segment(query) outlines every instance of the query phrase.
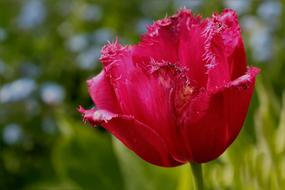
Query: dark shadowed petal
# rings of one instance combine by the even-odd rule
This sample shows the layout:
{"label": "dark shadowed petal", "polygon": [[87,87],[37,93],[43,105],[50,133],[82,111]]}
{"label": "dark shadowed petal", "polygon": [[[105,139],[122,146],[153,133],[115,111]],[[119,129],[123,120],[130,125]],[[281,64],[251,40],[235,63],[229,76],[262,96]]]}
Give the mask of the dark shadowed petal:
{"label": "dark shadowed petal", "polygon": [[197,97],[192,99],[188,109],[182,117],[184,133],[184,139],[188,147],[187,147],[189,159],[196,162],[206,162],[215,159],[224,152],[227,147],[231,144],[238,134],[241,129],[247,113],[255,82],[255,78],[259,70],[255,68],[250,68],[246,74],[229,83],[225,87],[221,88],[213,94],[206,92],[201,92]]}
{"label": "dark shadowed petal", "polygon": [[89,110],[85,110],[81,107],[80,111],[83,115],[84,119],[89,122],[93,125],[98,124],[102,125],[103,127],[111,133],[129,148],[133,151],[143,159],[151,163],[159,166],[163,166],[167,167],[181,165],[182,163],[175,161],[172,157],[163,139],[152,129],[143,123],[138,121],[132,117],[124,115],[120,115],[112,113],[106,110],[97,110],[93,109]]}
{"label": "dark shadowed petal", "polygon": [[89,94],[91,97],[94,103],[98,109],[103,109],[111,111],[115,113],[120,113],[120,111],[114,90],[110,84],[109,80],[106,76],[105,72],[103,69],[98,75],[87,81]]}

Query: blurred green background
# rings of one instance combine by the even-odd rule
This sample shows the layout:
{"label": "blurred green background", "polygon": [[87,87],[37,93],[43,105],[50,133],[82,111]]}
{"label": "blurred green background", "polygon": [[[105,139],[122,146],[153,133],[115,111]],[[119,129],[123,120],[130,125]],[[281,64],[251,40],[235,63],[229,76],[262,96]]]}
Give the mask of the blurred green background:
{"label": "blurred green background", "polygon": [[156,167],[142,161],[102,129],[89,127],[81,122],[81,115],[75,110],[79,104],[91,107],[92,103],[87,93],[85,81],[100,71],[101,67],[98,61],[102,45],[118,36],[121,43],[125,44],[138,42],[139,35],[145,32],[145,26],[154,20],[174,13],[179,8],[185,6],[204,16],[209,16],[214,11],[220,11],[225,7],[231,7],[238,12],[248,56],[248,64],[262,68],[262,73],[258,77],[256,88],[246,122],[237,140],[219,159],[204,165],[205,182],[208,189],[280,189],[285,188],[285,49],[285,2],[274,0],[230,0],[220,1],[184,0],[0,0],[0,190],[26,189],[52,189],[132,190],[184,190],[193,189],[193,183],[189,165],[168,169]]}

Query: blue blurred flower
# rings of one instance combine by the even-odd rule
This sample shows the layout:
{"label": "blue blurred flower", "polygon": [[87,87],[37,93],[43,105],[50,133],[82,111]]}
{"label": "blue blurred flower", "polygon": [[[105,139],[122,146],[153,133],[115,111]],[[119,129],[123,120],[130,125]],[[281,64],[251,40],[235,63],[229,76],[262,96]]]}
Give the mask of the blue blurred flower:
{"label": "blue blurred flower", "polygon": [[101,28],[97,30],[96,30],[92,36],[91,37],[93,41],[96,45],[100,45],[104,44],[108,41],[112,41],[114,39],[114,35],[111,29],[107,28]]}
{"label": "blue blurred flower", "polygon": [[0,102],[4,103],[15,102],[20,101],[27,98],[33,93],[36,88],[36,84],[34,80],[29,78],[22,78],[4,85],[0,90]]}
{"label": "blue blurred flower", "polygon": [[147,32],[146,26],[147,28],[147,26],[152,24],[152,20],[146,18],[142,18],[144,19],[140,19],[137,23],[136,26],[136,30],[138,34],[142,34],[146,32]]}
{"label": "blue blurred flower", "polygon": [[27,0],[26,2],[25,0],[19,16],[18,19],[18,23],[21,29],[30,29],[42,24],[46,17],[47,11],[46,13],[46,8],[42,0]]}
{"label": "blue blurred flower", "polygon": [[242,17],[240,22],[243,30],[246,30],[246,32],[252,32],[252,31],[257,29],[259,27],[260,23],[259,19],[255,16],[250,15],[248,16],[244,16]]}
{"label": "blue blurred flower", "polygon": [[260,30],[255,30],[253,34],[252,32],[251,38],[249,39],[250,45],[252,49],[253,54],[253,58],[257,61],[263,62],[268,61],[272,58],[273,48],[273,44],[272,37],[269,31],[270,30],[262,29]]}
{"label": "blue blurred flower", "polygon": [[73,36],[68,40],[67,45],[68,47],[71,51],[76,52],[82,51],[84,49],[88,46],[88,42],[87,37],[85,34],[78,34]]}
{"label": "blue blurred flower", "polygon": [[82,13],[81,17],[83,20],[90,21],[97,21],[101,20],[102,16],[102,11],[101,7],[98,6],[93,4],[94,5],[86,5],[84,11]]}
{"label": "blue blurred flower", "polygon": [[253,57],[256,61],[263,62],[269,61],[272,57],[273,53],[273,41],[271,32],[269,27],[262,22],[258,17],[252,16],[244,16],[241,21],[242,28],[248,33],[249,37],[249,44],[251,48]]}
{"label": "blue blurred flower", "polygon": [[10,124],[6,126],[5,126],[3,130],[3,135],[2,137],[4,142],[9,145],[15,144],[20,142],[23,136],[23,133],[21,127],[17,124]]}
{"label": "blue blurred flower", "polygon": [[266,1],[261,4],[258,8],[257,11],[258,16],[268,24],[273,27],[275,27],[278,22],[278,17],[279,17],[281,13],[282,5],[279,1],[274,1],[275,0],[271,1]]}
{"label": "blue blurred flower", "polygon": [[100,55],[100,50],[102,50],[98,47],[92,47],[88,49],[79,54],[77,58],[77,62],[78,66],[82,69],[87,69],[85,70],[91,69],[95,67],[96,67],[98,59],[99,59]]}
{"label": "blue blurred flower", "polygon": [[46,103],[46,104],[53,105],[57,105],[63,102],[63,101],[65,97],[65,92],[63,88],[63,87],[56,83],[51,82],[47,82],[42,85],[41,86],[40,90],[40,94],[42,101]]}
{"label": "blue blurred flower", "polygon": [[228,8],[230,8],[238,12],[238,14],[242,14],[247,12],[249,9],[251,5],[251,0],[224,0],[225,6]]}

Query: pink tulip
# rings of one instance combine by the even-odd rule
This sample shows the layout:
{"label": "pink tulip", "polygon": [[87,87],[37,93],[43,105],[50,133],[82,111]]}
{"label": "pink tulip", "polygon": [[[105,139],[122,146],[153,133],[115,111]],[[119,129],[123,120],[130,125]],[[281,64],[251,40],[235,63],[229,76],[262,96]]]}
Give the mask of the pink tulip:
{"label": "pink tulip", "polygon": [[233,10],[226,9],[219,15],[214,13],[211,18],[203,19],[199,16],[194,15],[190,10],[182,9],[175,15],[155,22],[148,28],[148,32],[142,36],[141,41],[137,45],[123,46],[116,42],[105,45],[102,50],[101,61],[104,67],[101,73],[88,81],[89,93],[96,107],[89,110],[79,109],[86,121],[93,125],[99,125],[103,127],[144,160],[156,165],[168,167],[180,165],[189,162],[203,163],[215,159],[222,154],[238,135],[246,116],[253,91],[256,76],[259,72],[259,68],[247,67],[244,47],[237,16]]}

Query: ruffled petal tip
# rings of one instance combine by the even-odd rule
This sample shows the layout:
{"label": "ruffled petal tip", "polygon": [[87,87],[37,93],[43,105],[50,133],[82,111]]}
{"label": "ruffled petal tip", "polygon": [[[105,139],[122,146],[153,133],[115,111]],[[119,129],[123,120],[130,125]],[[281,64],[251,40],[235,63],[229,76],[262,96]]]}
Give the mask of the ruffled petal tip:
{"label": "ruffled petal tip", "polygon": [[77,110],[83,114],[83,119],[91,124],[100,124],[107,130],[120,140],[124,144],[138,155],[143,159],[155,165],[167,167],[181,165],[182,163],[175,160],[171,155],[164,141],[156,132],[146,125],[138,121],[134,118],[130,116],[115,114],[105,110],[98,110],[94,109],[86,110],[80,106]]}

